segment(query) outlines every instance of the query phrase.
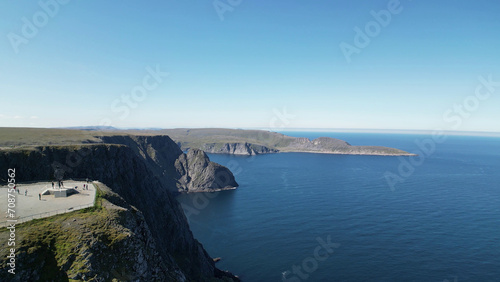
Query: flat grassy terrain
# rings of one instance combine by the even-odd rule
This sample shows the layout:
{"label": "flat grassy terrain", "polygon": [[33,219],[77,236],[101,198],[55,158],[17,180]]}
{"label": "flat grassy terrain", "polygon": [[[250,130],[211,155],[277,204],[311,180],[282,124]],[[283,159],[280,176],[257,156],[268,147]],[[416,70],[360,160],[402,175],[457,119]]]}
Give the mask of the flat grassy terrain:
{"label": "flat grassy terrain", "polygon": [[191,148],[198,148],[210,152],[216,152],[217,148],[222,148],[229,144],[246,144],[250,146],[261,146],[282,152],[299,152],[345,154],[362,155],[413,155],[399,149],[377,146],[353,146],[342,140],[323,137],[312,140],[287,136],[279,133],[261,130],[226,129],[218,128],[208,128],[188,129],[184,128],[174,129],[152,130],[108,130],[104,131],[88,130],[58,129],[23,128],[0,128],[0,149],[13,148],[21,146],[44,145],[63,145],[97,143],[103,143],[101,136],[130,135],[167,135],[176,142],[180,144],[182,149]]}
{"label": "flat grassy terrain", "polygon": [[[306,138],[300,138],[288,136],[280,133],[260,130],[225,129],[217,128],[181,129],[170,129],[155,131],[154,132],[164,134],[169,136],[181,145],[183,149],[188,148],[198,148],[212,152],[217,152],[228,144],[235,143],[255,145],[262,146],[281,152],[297,152],[320,153],[362,155],[413,155],[399,149],[377,146],[370,146],[370,144],[365,144],[368,146],[352,146],[348,143],[339,139],[325,137],[321,137],[314,140],[310,140]],[[129,131],[129,133],[137,134],[139,131]],[[152,133],[150,130],[146,132]]]}
{"label": "flat grassy terrain", "polygon": [[24,146],[85,144],[90,143],[103,143],[99,136],[128,135],[168,135],[174,140],[181,140],[195,144],[216,143],[222,142],[227,143],[231,143],[248,142],[253,144],[271,147],[281,147],[285,146],[295,138],[278,133],[258,130],[244,130],[222,129],[211,128],[203,129],[177,129],[155,130],[126,130],[104,131],[84,130],[37,128],[0,128],[0,147],[8,148]]}
{"label": "flat grassy terrain", "polygon": [[296,138],[284,135],[279,133],[261,130],[224,129],[216,128],[202,128],[198,129],[172,129],[160,130],[161,133],[170,136],[174,141],[188,142],[197,145],[209,143],[245,143],[245,142],[257,145],[260,145],[272,148],[285,147],[295,140]]}
{"label": "flat grassy terrain", "polygon": [[56,145],[79,144],[102,142],[95,136],[98,136],[100,132],[74,130],[58,129],[34,128],[4,128],[0,128],[0,147],[14,147],[36,145]]}

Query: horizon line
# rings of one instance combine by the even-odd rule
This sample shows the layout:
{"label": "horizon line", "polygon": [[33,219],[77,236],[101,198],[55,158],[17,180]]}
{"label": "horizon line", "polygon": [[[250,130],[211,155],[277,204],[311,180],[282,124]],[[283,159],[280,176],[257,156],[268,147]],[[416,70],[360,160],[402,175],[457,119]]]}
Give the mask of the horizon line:
{"label": "horizon line", "polygon": [[327,132],[350,133],[382,133],[405,134],[433,134],[437,132],[447,135],[484,136],[500,136],[500,131],[476,131],[454,130],[441,130],[433,129],[435,130],[423,129],[384,129],[362,128],[281,128],[251,127],[167,127],[163,128],[159,127],[124,127],[102,126],[76,126],[54,127],[16,127],[0,126],[0,128],[16,128],[23,129],[21,128],[54,129],[87,130],[92,129],[98,131],[98,127],[107,130],[151,130],[156,131],[174,129],[224,129],[247,130],[262,130],[274,132],[285,132],[289,131],[294,132]]}

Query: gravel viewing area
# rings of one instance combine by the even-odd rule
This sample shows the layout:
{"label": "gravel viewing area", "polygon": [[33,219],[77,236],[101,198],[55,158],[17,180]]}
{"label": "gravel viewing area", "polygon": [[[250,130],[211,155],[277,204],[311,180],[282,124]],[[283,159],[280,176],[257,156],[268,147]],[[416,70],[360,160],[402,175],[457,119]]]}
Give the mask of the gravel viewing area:
{"label": "gravel viewing area", "polygon": [[94,204],[96,190],[92,183],[88,183],[88,189],[84,189],[85,181],[77,181],[67,180],[63,182],[64,187],[59,188],[57,183],[53,183],[56,188],[52,189],[52,182],[41,182],[25,184],[19,183],[16,185],[19,192],[15,191],[16,199],[16,204],[14,209],[16,213],[16,218],[7,218],[8,188],[6,185],[0,186],[0,203],[2,215],[0,219],[0,227],[4,227],[8,219],[18,219],[18,223],[28,221],[32,219],[48,217],[53,215],[81,209],[91,206]]}

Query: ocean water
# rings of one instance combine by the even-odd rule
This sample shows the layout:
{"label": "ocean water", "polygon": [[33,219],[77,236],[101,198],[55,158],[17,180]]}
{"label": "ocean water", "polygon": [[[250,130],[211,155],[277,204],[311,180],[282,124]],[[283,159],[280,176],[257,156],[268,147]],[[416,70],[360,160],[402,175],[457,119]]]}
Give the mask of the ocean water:
{"label": "ocean water", "polygon": [[[500,138],[484,137],[449,136],[444,143],[435,144],[435,149],[426,154],[421,151],[421,159],[405,157],[359,156],[295,153],[285,153],[253,156],[209,155],[212,160],[231,168],[240,186],[237,190],[208,194],[191,194],[179,196],[194,235],[205,247],[211,256],[223,258],[217,266],[240,276],[245,281],[500,281]],[[384,145],[414,152],[419,150],[418,143],[431,137],[423,135],[289,132],[288,135],[313,138],[324,136],[340,138],[354,145]],[[391,188],[386,178],[387,172],[400,177],[398,182]]]}

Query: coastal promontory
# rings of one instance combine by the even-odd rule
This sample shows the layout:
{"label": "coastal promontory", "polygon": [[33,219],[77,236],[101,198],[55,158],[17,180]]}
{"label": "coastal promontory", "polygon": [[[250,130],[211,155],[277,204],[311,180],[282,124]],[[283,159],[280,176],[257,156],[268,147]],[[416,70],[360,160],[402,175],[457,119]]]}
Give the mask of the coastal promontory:
{"label": "coastal promontory", "polygon": [[169,129],[149,132],[157,134],[161,133],[170,136],[184,150],[191,148],[198,148],[208,153],[214,153],[244,155],[253,155],[273,153],[288,152],[322,153],[331,154],[364,155],[395,156],[410,156],[414,154],[399,149],[381,146],[371,146],[367,145],[359,146],[354,146],[343,140],[327,137],[322,137],[311,140],[307,138],[289,136],[276,132],[260,130],[226,129],[208,128],[202,128],[200,129]]}

